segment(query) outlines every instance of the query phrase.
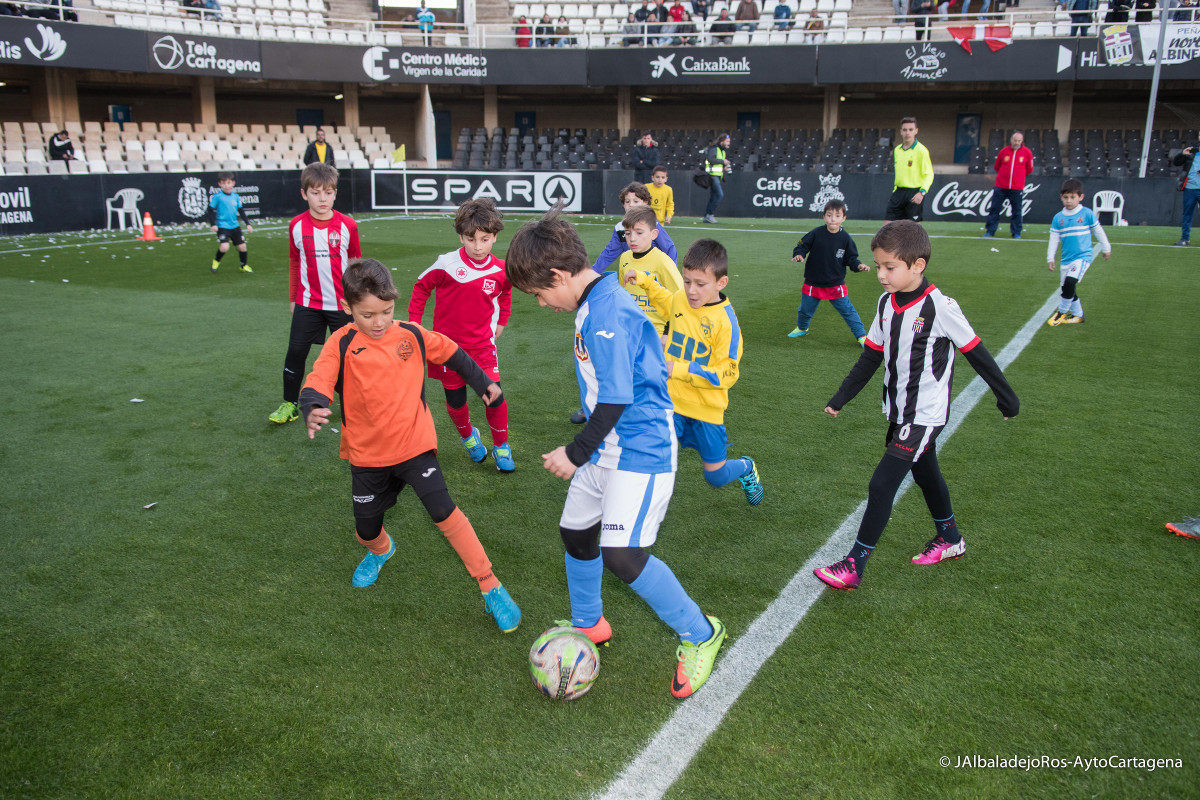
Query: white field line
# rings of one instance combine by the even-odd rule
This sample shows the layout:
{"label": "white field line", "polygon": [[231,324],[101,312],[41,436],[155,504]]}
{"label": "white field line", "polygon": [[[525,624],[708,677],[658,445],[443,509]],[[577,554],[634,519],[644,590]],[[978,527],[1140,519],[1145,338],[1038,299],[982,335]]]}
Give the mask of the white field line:
{"label": "white field line", "polygon": [[[682,703],[636,758],[620,773],[600,798],[604,800],[659,800],[679,777],[762,666],[793,631],[826,588],[811,571],[841,559],[852,544],[867,503],[864,499],[791,579],[777,597],[733,644],[726,649],[707,684],[695,695]],[[1003,370],[1018,357],[1059,301],[1057,290],[1033,315],[995,359]],[[936,444],[940,450],[988,389],[978,375],[953,401],[947,424]],[[896,495],[897,503],[912,484],[911,476],[904,481]]]}

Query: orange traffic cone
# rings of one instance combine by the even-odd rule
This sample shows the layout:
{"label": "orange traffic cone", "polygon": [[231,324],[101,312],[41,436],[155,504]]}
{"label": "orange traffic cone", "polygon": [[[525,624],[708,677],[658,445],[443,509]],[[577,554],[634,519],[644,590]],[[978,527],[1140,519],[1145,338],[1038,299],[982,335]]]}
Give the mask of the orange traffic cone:
{"label": "orange traffic cone", "polygon": [[145,212],[143,222],[143,235],[137,240],[146,241],[157,241],[161,239],[156,235],[152,219],[149,212]]}

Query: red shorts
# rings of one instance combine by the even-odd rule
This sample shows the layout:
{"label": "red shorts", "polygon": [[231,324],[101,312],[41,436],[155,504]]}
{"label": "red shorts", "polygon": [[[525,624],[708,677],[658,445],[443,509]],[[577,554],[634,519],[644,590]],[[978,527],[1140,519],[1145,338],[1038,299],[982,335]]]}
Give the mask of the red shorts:
{"label": "red shorts", "polygon": [[[498,383],[500,379],[498,365],[496,349],[492,347],[484,350],[470,351],[463,348],[464,352],[474,360],[491,380]],[[442,365],[430,363],[428,367],[428,374],[430,378],[441,381],[444,388],[450,390],[465,387],[466,383],[458,373]]]}
{"label": "red shorts", "polygon": [[802,293],[820,300],[832,300],[847,297],[847,289],[845,284],[832,287],[820,287],[804,284],[802,288]]}

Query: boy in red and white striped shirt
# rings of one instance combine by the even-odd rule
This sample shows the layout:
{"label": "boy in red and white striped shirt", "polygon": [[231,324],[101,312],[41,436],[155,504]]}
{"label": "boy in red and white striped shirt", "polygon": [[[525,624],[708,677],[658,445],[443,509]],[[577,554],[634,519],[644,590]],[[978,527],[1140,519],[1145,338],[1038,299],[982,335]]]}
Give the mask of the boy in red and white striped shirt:
{"label": "boy in red and white striped shirt", "polygon": [[[503,216],[489,197],[462,202],[456,214],[454,227],[463,247],[440,256],[434,264],[420,275],[413,289],[408,309],[408,321],[420,325],[427,301],[433,293],[437,292],[432,329],[449,337],[475,360],[492,381],[499,382],[496,341],[510,318],[512,288],[505,274],[505,262],[490,253],[503,226]],[[429,376],[442,382],[445,391],[448,414],[473,462],[482,463],[488,452],[470,419],[465,381],[456,373],[432,362],[429,366]],[[506,402],[502,396],[486,405],[485,412],[493,443],[492,453],[497,469],[502,472],[514,472],[515,466],[508,440],[508,414]]]}
{"label": "boy in red and white striped shirt", "polygon": [[352,322],[352,318],[342,310],[342,274],[351,260],[361,257],[357,226],[354,220],[332,208],[337,192],[338,171],[328,164],[317,162],[307,166],[301,174],[301,195],[309,205],[309,210],[295,217],[289,225],[290,280],[289,289],[291,324],[289,343],[284,365],[283,404],[268,417],[270,421],[281,424],[295,420],[299,414],[298,401],[308,355],[312,344],[324,344],[326,329],[331,333]]}

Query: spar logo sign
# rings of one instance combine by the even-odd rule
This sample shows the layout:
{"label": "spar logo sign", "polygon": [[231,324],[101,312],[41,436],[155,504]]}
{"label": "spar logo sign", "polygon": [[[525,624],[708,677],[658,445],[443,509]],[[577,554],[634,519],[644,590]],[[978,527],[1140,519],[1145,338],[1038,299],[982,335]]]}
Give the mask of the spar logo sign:
{"label": "spar logo sign", "polygon": [[455,210],[465,199],[491,198],[499,210],[519,212],[543,212],[561,203],[565,211],[581,211],[582,178],[579,173],[461,172],[422,171],[397,174],[392,170],[372,171],[372,209],[377,210]]}
{"label": "spar logo sign", "polygon": [[[219,51],[217,46],[210,42],[188,38],[178,39],[172,35],[166,35],[161,37],[151,45],[151,53],[154,61],[161,70],[173,71],[183,67],[198,71],[225,73],[232,76],[259,76],[262,70],[261,61],[257,59],[229,57]],[[228,48],[230,43],[224,43],[221,47]]]}
{"label": "spar logo sign", "polygon": [[[992,194],[992,187],[976,189],[960,189],[957,180],[948,183],[939,190],[933,199],[932,211],[934,215],[943,216],[986,217]],[[1027,184],[1022,195],[1022,213],[1027,216],[1032,206],[1032,194],[1039,188],[1040,184]],[[1005,200],[1000,212],[1002,216],[1012,212],[1009,203]]]}

